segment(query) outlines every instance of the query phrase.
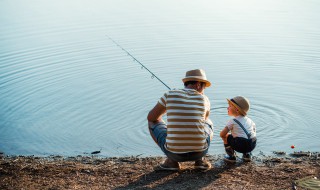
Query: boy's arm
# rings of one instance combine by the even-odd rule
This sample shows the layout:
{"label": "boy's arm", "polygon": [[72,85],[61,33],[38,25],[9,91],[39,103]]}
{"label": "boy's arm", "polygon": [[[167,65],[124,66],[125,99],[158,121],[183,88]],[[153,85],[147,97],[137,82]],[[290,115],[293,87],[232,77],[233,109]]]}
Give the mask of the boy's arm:
{"label": "boy's arm", "polygon": [[230,131],[228,127],[226,126],[220,133],[220,137],[224,138],[225,137],[226,137],[229,131]]}

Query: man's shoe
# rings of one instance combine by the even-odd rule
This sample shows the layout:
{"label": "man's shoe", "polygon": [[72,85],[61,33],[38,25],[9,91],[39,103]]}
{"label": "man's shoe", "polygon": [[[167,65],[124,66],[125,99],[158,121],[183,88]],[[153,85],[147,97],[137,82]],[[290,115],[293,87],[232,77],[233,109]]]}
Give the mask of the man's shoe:
{"label": "man's shoe", "polygon": [[200,169],[207,170],[211,168],[211,163],[205,160],[206,159],[203,159],[195,161],[194,167],[197,169]]}
{"label": "man's shoe", "polygon": [[244,153],[242,159],[243,157],[243,161],[250,162],[251,160],[251,153]]}
{"label": "man's shoe", "polygon": [[165,170],[173,171],[177,171],[180,170],[180,165],[179,163],[168,158],[163,162],[163,163],[159,165],[160,169]]}
{"label": "man's shoe", "polygon": [[228,162],[235,163],[236,161],[236,157],[234,156],[225,155],[224,160]]}

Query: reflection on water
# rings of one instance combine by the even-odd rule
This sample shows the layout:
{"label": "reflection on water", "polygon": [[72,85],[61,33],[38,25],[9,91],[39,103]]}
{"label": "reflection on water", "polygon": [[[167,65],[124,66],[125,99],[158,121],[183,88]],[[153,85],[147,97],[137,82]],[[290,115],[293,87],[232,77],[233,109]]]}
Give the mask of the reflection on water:
{"label": "reflection on water", "polygon": [[319,151],[320,142],[313,140],[309,144],[309,139],[319,139],[320,135],[319,121],[317,112],[320,105],[319,91],[320,27],[317,21],[320,5],[318,1],[258,1],[248,0],[239,2],[235,0],[217,1],[151,1],[141,0],[125,1],[119,0],[97,1],[56,1],[52,3],[34,0],[27,3],[3,0],[0,5],[0,151],[10,154],[43,155],[55,154],[72,155],[88,153],[101,149],[101,155],[108,156],[147,155],[163,155],[149,136],[146,126],[146,115],[167,89],[121,49],[112,42],[106,35],[110,36],[153,72],[171,88],[181,88],[186,69],[205,68],[208,77],[213,83],[213,87],[206,89],[207,96],[211,99],[212,107],[211,117],[215,125],[215,137],[211,145],[210,154],[224,153],[223,146],[219,134],[228,119],[226,98],[243,95],[249,98],[252,105],[249,115],[257,125],[258,145],[254,153],[269,153],[275,150],[291,151],[290,146],[294,144],[297,150]]}

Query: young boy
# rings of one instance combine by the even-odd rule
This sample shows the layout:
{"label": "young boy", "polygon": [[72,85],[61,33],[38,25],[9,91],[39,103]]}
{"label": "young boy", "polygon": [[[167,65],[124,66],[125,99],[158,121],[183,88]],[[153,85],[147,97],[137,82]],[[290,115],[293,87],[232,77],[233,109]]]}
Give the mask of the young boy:
{"label": "young boy", "polygon": [[[256,127],[254,122],[250,118],[246,116],[249,110],[250,106],[249,100],[246,98],[241,96],[237,96],[231,99],[227,99],[229,105],[228,108],[228,115],[235,117],[228,121],[226,127],[220,132],[220,136],[224,143],[225,149],[227,154],[224,159],[225,161],[232,162],[236,162],[236,158],[235,151],[243,153],[243,161],[251,161],[251,151],[255,148],[256,144]],[[228,132],[231,131],[231,134]]]}

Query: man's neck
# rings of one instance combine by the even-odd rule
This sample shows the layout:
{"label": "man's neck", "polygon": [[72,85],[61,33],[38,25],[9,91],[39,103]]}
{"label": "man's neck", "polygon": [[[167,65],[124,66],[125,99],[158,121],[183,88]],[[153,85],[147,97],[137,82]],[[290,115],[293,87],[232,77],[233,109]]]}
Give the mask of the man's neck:
{"label": "man's neck", "polygon": [[185,89],[189,89],[194,90],[201,94],[204,94],[202,93],[197,90],[197,89],[196,85],[192,85],[188,84],[190,85],[186,86],[185,85]]}

